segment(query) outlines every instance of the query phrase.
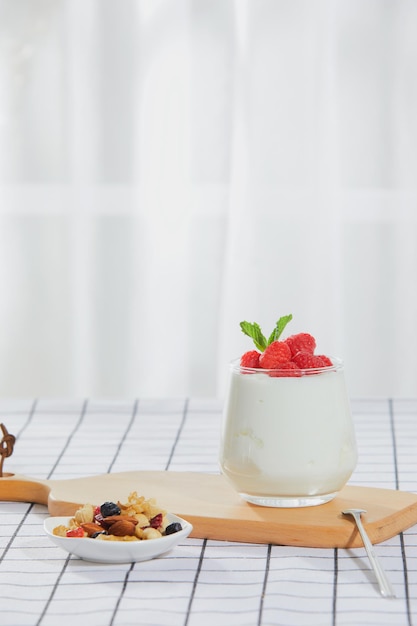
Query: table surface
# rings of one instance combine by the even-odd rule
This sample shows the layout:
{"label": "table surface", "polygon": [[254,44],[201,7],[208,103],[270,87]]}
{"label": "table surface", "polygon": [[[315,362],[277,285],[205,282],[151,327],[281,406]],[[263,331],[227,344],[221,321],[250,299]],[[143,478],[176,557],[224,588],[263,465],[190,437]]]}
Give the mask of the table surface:
{"label": "table surface", "polygon": [[[48,514],[46,507],[36,504],[0,502],[0,589],[1,599],[0,622],[3,626],[111,625],[182,626],[278,626],[417,625],[417,526],[374,547],[397,593],[397,599],[387,599],[380,596],[364,549],[314,549],[273,545],[243,544],[188,538],[162,558],[140,563],[111,565],[86,562],[69,555],[51,543],[43,533],[43,520]],[[13,456],[5,460],[4,470],[44,479],[59,479],[130,470],[161,470],[219,472],[217,463],[222,402],[214,399],[180,399],[86,400],[0,400],[0,420],[17,439]],[[359,451],[359,463],[349,483],[417,492],[417,400],[396,399],[352,400],[352,406]]]}

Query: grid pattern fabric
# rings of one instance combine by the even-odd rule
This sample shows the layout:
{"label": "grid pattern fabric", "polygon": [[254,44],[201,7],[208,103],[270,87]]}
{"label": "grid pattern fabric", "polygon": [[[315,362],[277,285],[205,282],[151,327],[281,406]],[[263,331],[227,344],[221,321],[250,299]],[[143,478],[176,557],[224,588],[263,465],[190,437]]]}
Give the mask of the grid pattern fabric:
{"label": "grid pattern fabric", "polygon": [[[48,514],[46,507],[27,503],[0,502],[0,623],[4,626],[64,626],[78,624],[92,626],[302,626],[412,626],[417,623],[417,527],[413,528],[377,546],[376,550],[395,588],[397,599],[384,599],[379,594],[364,549],[319,549],[257,544],[246,544],[189,538],[163,557],[148,562],[112,565],[87,562],[67,554],[49,542],[42,529],[43,520]],[[0,420],[17,439],[13,456],[5,461],[5,470],[42,479],[74,478],[96,474],[137,470],[150,470],[218,472],[218,451],[222,403],[214,399],[165,399],[99,400],[0,400]],[[349,483],[417,492],[417,400],[353,400],[352,405],[359,450],[359,463]]]}

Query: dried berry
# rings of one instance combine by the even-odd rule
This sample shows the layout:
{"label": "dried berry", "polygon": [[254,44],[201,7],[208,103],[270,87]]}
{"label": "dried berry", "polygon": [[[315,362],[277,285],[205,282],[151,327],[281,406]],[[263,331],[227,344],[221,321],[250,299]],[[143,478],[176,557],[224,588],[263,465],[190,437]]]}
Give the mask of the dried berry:
{"label": "dried berry", "polygon": [[149,523],[150,527],[157,529],[158,528],[162,525],[163,517],[162,513],[159,513],[151,519]]}
{"label": "dried berry", "polygon": [[100,506],[96,506],[94,510],[94,522],[100,525],[102,525],[103,517],[100,510]]}
{"label": "dried berry", "polygon": [[101,514],[104,518],[109,516],[120,515],[121,511],[119,506],[116,503],[112,502],[105,502],[100,506],[100,510]]}
{"label": "dried berry", "polygon": [[174,522],[167,526],[165,530],[165,535],[168,535],[173,534],[182,530],[182,527],[180,523],[176,522]]}

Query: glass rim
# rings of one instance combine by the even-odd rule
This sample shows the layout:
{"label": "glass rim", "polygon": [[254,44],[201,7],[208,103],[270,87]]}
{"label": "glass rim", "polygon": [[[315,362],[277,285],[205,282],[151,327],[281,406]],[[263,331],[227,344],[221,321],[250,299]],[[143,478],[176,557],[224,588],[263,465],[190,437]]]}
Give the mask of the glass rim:
{"label": "glass rim", "polygon": [[318,368],[299,368],[299,373],[297,369],[297,375],[290,375],[291,370],[279,368],[253,368],[242,366],[240,364],[240,357],[236,358],[229,362],[229,366],[231,370],[238,373],[251,374],[270,374],[282,373],[282,376],[271,376],[281,378],[286,377],[297,378],[308,375],[339,371],[344,369],[344,361],[338,357],[328,356],[332,363],[332,365]]}

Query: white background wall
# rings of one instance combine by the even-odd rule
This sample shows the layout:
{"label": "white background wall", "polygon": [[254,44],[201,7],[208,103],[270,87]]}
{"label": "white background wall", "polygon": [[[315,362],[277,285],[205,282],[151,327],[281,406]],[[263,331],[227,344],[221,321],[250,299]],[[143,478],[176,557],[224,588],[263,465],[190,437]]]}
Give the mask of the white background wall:
{"label": "white background wall", "polygon": [[415,275],[417,267],[417,4],[411,0],[2,0],[0,7],[0,395],[222,395],[229,361],[251,346],[239,329],[240,320],[258,321],[268,333],[280,315],[293,313],[290,332],[305,331],[315,334],[321,351],[344,357],[351,396],[417,396],[417,296]]}

